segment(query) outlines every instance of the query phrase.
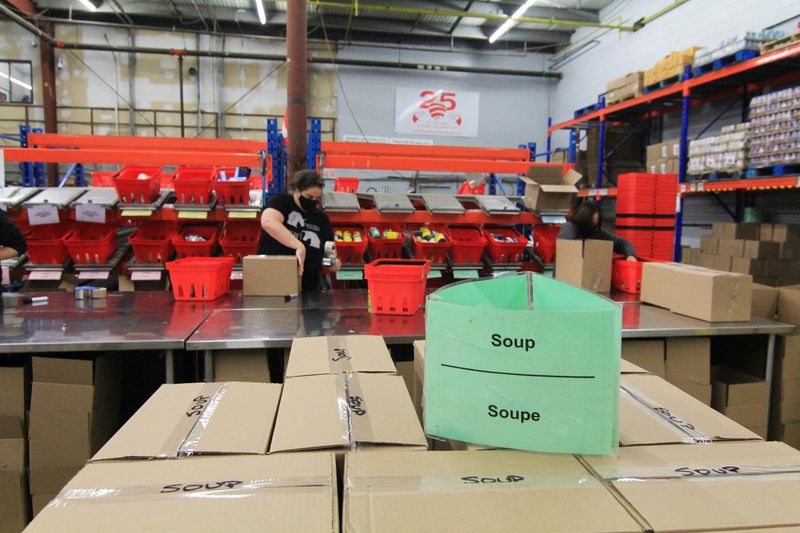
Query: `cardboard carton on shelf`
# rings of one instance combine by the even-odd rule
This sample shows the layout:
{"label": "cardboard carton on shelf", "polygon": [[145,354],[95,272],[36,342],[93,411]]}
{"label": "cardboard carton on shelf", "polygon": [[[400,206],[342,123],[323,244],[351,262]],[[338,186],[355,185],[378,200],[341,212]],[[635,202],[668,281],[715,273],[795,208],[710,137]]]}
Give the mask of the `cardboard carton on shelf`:
{"label": "cardboard carton on shelf", "polygon": [[713,269],[718,271],[727,272],[732,272],[732,263],[733,257],[726,255],[715,255],[714,260]]}
{"label": "cardboard carton on shelf", "polygon": [[800,241],[800,224],[773,224],[772,240],[777,242],[796,241]]}
{"label": "cardboard carton on shelf", "polygon": [[794,448],[800,451],[800,421],[796,422],[778,424],[775,428],[770,430],[770,438],[772,439],[781,441]]}
{"label": "cardboard carton on shelf", "polygon": [[31,499],[32,517],[35,518],[52,500],[56,498],[57,494],[44,494],[40,495],[32,495]]}
{"label": "cardboard carton on shelf", "polygon": [[759,226],[758,240],[765,241],[773,241],[773,224],[769,223],[761,223]]}
{"label": "cardboard carton on shelf", "polygon": [[780,244],[776,242],[771,242],[755,240],[745,240],[744,245],[743,256],[752,259],[778,259],[780,252]]}
{"label": "cardboard carton on shelf", "polygon": [[792,473],[800,462],[800,453],[785,444],[777,442],[747,442],[694,446],[661,446],[619,449],[619,455],[583,457],[584,462],[599,478],[607,481],[615,493],[655,531],[705,531],[760,530],[776,526],[776,531],[794,530],[800,523],[800,508],[795,503],[800,496],[800,486]]}
{"label": "cardboard carton on shelf", "polygon": [[754,283],[752,293],[751,315],[754,316],[774,320],[777,312],[778,298],[778,289],[774,287]]}
{"label": "cardboard carton on shelf", "polygon": [[559,239],[556,243],[556,279],[583,288],[597,292],[605,293],[610,291],[611,271],[611,266],[613,250],[613,243],[609,241],[595,240],[569,240]]}
{"label": "cardboard carton on shelf", "polygon": [[701,244],[701,249],[703,253],[715,255],[719,252],[719,238],[712,235],[702,236],[700,240]]}
{"label": "cardboard carton on shelf", "polygon": [[[646,371],[662,378],[666,378],[665,349],[665,343],[663,339],[648,340],[630,339],[624,339],[622,342],[622,359]],[[623,373],[637,373],[635,372],[627,372],[623,371]]]}
{"label": "cardboard carton on shelf", "polygon": [[531,165],[527,177],[520,178],[526,183],[524,199],[525,205],[535,212],[560,211],[566,211],[570,209],[572,199],[577,192],[576,184],[581,180],[582,175],[571,169],[564,172],[561,166],[545,166]]}
{"label": "cardboard carton on shelf", "polygon": [[643,264],[641,301],[669,309],[673,312],[711,322],[740,321],[749,321],[751,316],[752,277],[747,275],[720,272],[692,266],[673,263],[660,263],[648,262]]}
{"label": "cardboard carton on shelf", "polygon": [[783,322],[791,324],[800,325],[800,285],[790,286],[778,288],[778,316],[777,320]]}
{"label": "cardboard carton on shelf", "polygon": [[745,241],[738,239],[719,239],[717,254],[735,257],[743,257],[744,251],[744,245]]}
{"label": "cardboard carton on shelf", "polygon": [[22,419],[14,416],[0,416],[0,503],[0,530],[7,531],[20,531],[26,526],[28,513],[27,494],[25,480],[25,442],[22,424]]}
{"label": "cardboard carton on shelf", "polygon": [[679,338],[666,338],[665,362],[666,374],[666,380],[699,400],[707,405],[711,405],[711,370],[710,361],[711,353],[709,337],[693,338]]}
{"label": "cardboard carton on shelf", "polygon": [[350,335],[346,336],[311,337],[297,338],[293,341],[285,376],[287,378],[316,375],[345,373],[350,372],[395,374],[396,368],[390,353],[382,337],[366,335]]}
{"label": "cardboard carton on shelf", "polygon": [[[414,365],[413,361],[399,361],[395,364],[398,374],[402,377],[407,390],[412,397],[412,403],[413,401],[414,373]],[[418,417],[421,423],[422,422],[421,417]]]}
{"label": "cardboard carton on shelf", "polygon": [[147,459],[172,459],[193,455],[214,454],[266,454],[281,392],[281,385],[276,384],[227,382],[229,383],[194,383],[162,385],[104,446],[91,458],[92,462],[116,460]]}
{"label": "cardboard carton on shelf", "polygon": [[733,420],[738,422],[746,427],[765,427],[768,423],[769,389],[765,380],[725,367],[714,368],[714,377],[712,406]]}
{"label": "cardboard carton on shelf", "polygon": [[286,296],[299,294],[301,286],[296,256],[276,256],[252,255],[243,258],[243,296]]}
{"label": "cardboard carton on shelf", "polygon": [[699,253],[697,257],[697,263],[695,266],[713,270],[715,263],[715,255],[703,253]]}
{"label": "cardboard carton on shelf", "polygon": [[754,259],[739,257],[733,257],[731,260],[731,267],[730,271],[738,273],[747,274],[754,276],[762,276],[765,271],[765,260],[759,259]]}
{"label": "cardboard carton on shelf", "polygon": [[213,356],[214,379],[219,382],[239,381],[244,382],[270,383],[271,381],[268,365],[266,349],[235,349],[233,350],[222,350],[214,351]]}
{"label": "cardboard carton on shelf", "polygon": [[[108,531],[137,533],[143,531],[250,531],[257,530],[338,532],[339,528],[336,469],[332,455],[323,453],[274,456],[236,456],[202,457],[187,461],[144,461],[91,464],[83,468],[58,496],[61,505],[48,506],[30,523],[27,532],[59,531]],[[70,496],[96,493],[96,504],[80,505]]]}
{"label": "cardboard carton on shelf", "polygon": [[800,260],[800,241],[787,241],[778,243],[779,247],[779,258],[781,259],[795,261]]}
{"label": "cardboard carton on shelf", "polygon": [[714,223],[712,226],[712,233],[716,236],[723,239],[756,240],[758,240],[761,231],[760,224],[754,223]]}
{"label": "cardboard carton on shelf", "polygon": [[[589,474],[575,456],[502,451],[445,451],[432,453],[391,452],[377,454],[349,454],[345,464],[342,521],[344,531],[428,531],[434,523],[438,529],[457,531],[526,531],[534,529],[544,531],[639,532],[641,527],[600,482]],[[429,480],[437,487],[432,490],[415,490],[421,481],[425,484]],[[576,512],[576,509],[592,509],[591,513]]]}
{"label": "cardboard carton on shelf", "polygon": [[7,417],[14,417],[24,420],[29,407],[30,393],[30,371],[29,367],[0,367],[0,416]]}

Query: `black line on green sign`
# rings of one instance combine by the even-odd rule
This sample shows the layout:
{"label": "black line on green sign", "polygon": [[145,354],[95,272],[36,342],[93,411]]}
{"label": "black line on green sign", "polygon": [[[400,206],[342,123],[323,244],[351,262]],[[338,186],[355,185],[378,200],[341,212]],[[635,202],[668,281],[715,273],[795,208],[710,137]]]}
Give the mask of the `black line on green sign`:
{"label": "black line on green sign", "polygon": [[463,370],[482,373],[528,377],[554,378],[567,379],[595,379],[595,376],[581,376],[559,375],[535,374],[518,373],[495,371],[482,369],[478,369],[453,365],[442,363],[441,366],[450,368]]}

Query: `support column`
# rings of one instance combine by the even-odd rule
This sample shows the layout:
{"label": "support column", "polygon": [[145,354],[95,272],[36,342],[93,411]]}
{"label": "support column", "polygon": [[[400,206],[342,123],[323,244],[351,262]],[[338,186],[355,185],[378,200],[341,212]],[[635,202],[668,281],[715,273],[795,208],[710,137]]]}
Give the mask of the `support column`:
{"label": "support column", "polygon": [[[136,99],[135,83],[136,73],[136,55],[133,51],[128,54],[128,84],[129,120],[129,135],[133,136],[136,135],[136,114],[134,111],[136,107],[135,103]],[[135,47],[135,30],[129,28],[128,33],[128,43],[131,48]]]}
{"label": "support column", "polygon": [[307,132],[307,117],[306,113],[307,87],[307,0],[294,0],[287,3],[287,58],[288,72],[287,95],[288,165],[287,178],[291,179],[295,172],[306,168]]}
{"label": "support column", "polygon": [[[55,71],[56,63],[53,45],[46,39],[39,39],[42,82],[42,98],[44,117],[44,132],[49,133],[58,133],[56,95],[56,78]],[[47,185],[52,187],[58,183],[58,165],[50,162],[47,166]],[[55,28],[53,23],[45,22],[39,24],[40,29],[48,35],[55,35]]]}

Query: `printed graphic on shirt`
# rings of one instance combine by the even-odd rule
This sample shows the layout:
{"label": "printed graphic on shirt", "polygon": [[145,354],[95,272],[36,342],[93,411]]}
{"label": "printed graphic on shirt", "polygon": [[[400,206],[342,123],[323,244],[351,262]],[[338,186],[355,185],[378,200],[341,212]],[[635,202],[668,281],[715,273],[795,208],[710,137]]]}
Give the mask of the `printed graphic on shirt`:
{"label": "printed graphic on shirt", "polygon": [[296,211],[292,211],[287,218],[286,224],[294,236],[308,247],[320,249],[321,245],[319,235],[320,227],[314,224],[306,224],[301,213]]}

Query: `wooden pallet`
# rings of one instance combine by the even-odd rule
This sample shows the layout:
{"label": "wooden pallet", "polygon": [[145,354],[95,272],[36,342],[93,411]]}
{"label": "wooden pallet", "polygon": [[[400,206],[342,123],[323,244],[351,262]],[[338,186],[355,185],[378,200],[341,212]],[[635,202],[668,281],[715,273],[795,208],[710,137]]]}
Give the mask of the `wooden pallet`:
{"label": "wooden pallet", "polygon": [[790,35],[771,41],[767,43],[762,46],[762,53],[764,53],[784,48],[793,44],[800,41],[800,32]]}
{"label": "wooden pallet", "polygon": [[606,104],[608,106],[614,105],[642,96],[642,92],[638,92],[638,93],[630,95],[625,96],[625,97],[618,100],[612,101],[607,101]]}
{"label": "wooden pallet", "polygon": [[687,176],[690,181],[714,181],[723,180],[742,179],[745,177],[745,173],[744,169],[739,171],[711,171],[700,173],[690,174]]}

